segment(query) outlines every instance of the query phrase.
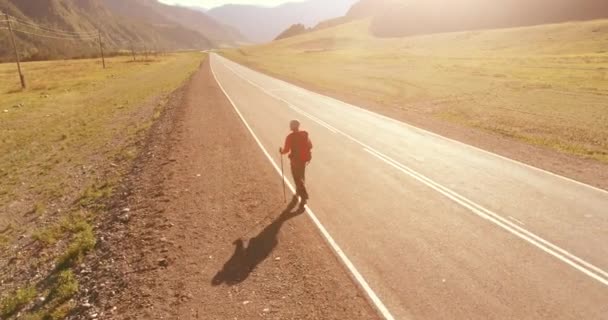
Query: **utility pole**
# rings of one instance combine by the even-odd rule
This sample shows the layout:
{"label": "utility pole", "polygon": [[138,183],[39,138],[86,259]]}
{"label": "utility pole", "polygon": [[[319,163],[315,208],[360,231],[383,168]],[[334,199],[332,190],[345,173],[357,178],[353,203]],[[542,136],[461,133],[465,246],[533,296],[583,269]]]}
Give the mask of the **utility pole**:
{"label": "utility pole", "polygon": [[106,68],[105,59],[101,34],[100,30],[98,30],[98,34],[99,44],[101,55],[103,67],[104,69]]}
{"label": "utility pole", "polygon": [[5,15],[7,22],[12,44],[14,49],[15,56],[20,79],[22,89],[26,89],[26,85],[25,78],[22,72],[20,64],[20,57],[17,48],[16,43],[13,32],[10,20],[10,16],[6,12]]}
{"label": "utility pole", "polygon": [[132,42],[131,45],[131,50],[133,61],[136,61],[136,56],[134,46]]}

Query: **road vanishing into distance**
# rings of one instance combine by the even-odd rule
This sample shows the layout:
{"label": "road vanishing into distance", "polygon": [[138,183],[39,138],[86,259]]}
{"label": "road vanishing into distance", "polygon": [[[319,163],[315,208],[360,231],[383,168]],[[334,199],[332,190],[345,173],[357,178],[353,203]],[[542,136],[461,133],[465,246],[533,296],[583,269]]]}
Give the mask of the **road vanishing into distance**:
{"label": "road vanishing into distance", "polygon": [[314,145],[312,162],[307,173],[307,183],[311,196],[309,214],[350,274],[382,316],[390,319],[608,319],[608,192],[585,185],[434,134],[403,123],[309,91],[251,70],[212,53],[211,64],[215,77],[241,117],[275,167],[280,163],[278,149],[287,133],[289,120],[298,119],[310,134]]}

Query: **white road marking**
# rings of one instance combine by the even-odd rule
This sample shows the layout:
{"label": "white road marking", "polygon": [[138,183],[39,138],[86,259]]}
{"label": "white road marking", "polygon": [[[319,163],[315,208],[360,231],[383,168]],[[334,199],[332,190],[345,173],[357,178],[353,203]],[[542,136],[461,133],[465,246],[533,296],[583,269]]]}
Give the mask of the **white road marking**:
{"label": "white road marking", "polygon": [[[381,315],[387,320],[393,320],[395,319],[387,308],[353,264],[319,220],[309,206],[306,206],[306,212],[332,249],[351,273],[356,282],[363,290]],[[213,69],[212,63],[210,63],[212,74],[215,80],[224,94],[232,105],[234,109],[256,142],[273,166],[279,175],[281,175],[281,171],[278,165],[270,155],[250,126],[234,102],[225,90],[222,85],[218,80]],[[287,178],[283,177],[284,180],[291,191],[295,194],[295,189],[291,183]]]}
{"label": "white road marking", "polygon": [[324,127],[330,131],[334,133],[337,133],[337,129],[333,128],[332,126],[317,118],[311,115],[292,105],[289,105],[290,108],[299,113],[310,119],[320,125]]}
{"label": "white road marking", "polygon": [[559,247],[511,222],[497,214],[445,187],[437,183],[432,180],[383,154],[366,146],[364,150],[379,159],[400,171],[419,181],[474,213],[533,245],[599,282],[608,287],[608,273]]}
{"label": "white road marking", "polygon": [[521,225],[525,225],[523,222],[511,216],[508,216],[510,219],[520,224]]}
{"label": "white road marking", "polygon": [[[535,234],[521,227],[450,189],[438,183],[416,171],[387,156],[368,145],[334,127],[331,127],[338,133],[344,136],[350,140],[360,145],[370,154],[412,177],[459,204],[481,217],[495,224],[518,237],[524,240],[588,276],[607,286],[608,286],[608,272],[607,272],[555,245]],[[284,102],[289,106],[296,107],[289,102],[268,92],[265,88],[250,80],[245,78],[231,68],[222,63],[226,68],[242,79],[250,83],[264,92],[278,100]]]}
{"label": "white road marking", "polygon": [[[415,130],[417,130],[441,139],[456,143],[483,153],[491,155],[528,168],[545,173],[558,178],[607,194],[608,194],[608,190],[603,189],[563,176],[525,163],[473,146],[465,143],[461,141],[455,140],[427,130],[420,128],[399,120],[353,105],[347,103],[331,97],[327,96],[302,88],[280,79],[272,78],[274,80],[282,84],[295,90],[302,91],[320,98],[332,101],[340,105],[354,108],[374,116],[379,117]],[[261,87],[240,75],[240,77],[258,87],[261,88]],[[225,59],[241,67],[238,63],[224,57],[221,59]],[[264,75],[266,75],[262,73],[251,69],[252,72]],[[286,101],[279,97],[274,97],[282,101]],[[227,66],[226,67],[236,73],[233,69]]]}

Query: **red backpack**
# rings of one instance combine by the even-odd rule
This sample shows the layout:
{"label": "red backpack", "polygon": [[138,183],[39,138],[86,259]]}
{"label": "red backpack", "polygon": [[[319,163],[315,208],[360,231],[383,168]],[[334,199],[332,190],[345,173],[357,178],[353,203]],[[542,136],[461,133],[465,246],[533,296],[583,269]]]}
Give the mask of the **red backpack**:
{"label": "red backpack", "polygon": [[310,162],[312,159],[312,153],[311,151],[313,146],[309,138],[308,132],[304,131],[299,131],[292,134],[292,138],[291,145],[292,151],[290,157],[292,160],[296,159],[300,160],[304,163]]}

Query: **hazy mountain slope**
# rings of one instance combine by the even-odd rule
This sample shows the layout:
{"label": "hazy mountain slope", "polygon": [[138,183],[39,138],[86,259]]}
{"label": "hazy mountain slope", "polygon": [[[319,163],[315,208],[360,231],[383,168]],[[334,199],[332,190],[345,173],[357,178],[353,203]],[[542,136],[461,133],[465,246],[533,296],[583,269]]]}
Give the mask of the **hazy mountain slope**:
{"label": "hazy mountain slope", "polygon": [[109,8],[116,14],[131,18],[135,18],[141,21],[152,24],[177,24],[189,29],[199,32],[212,41],[219,44],[234,44],[244,40],[243,36],[235,29],[219,23],[201,11],[178,6],[172,6],[160,3],[155,0],[103,0]]}
{"label": "hazy mountain slope", "polygon": [[[317,24],[314,28],[304,29],[298,28],[297,25],[293,25],[288,29],[281,33],[281,35],[274,40],[282,39],[318,30],[337,26],[360,19],[372,17],[377,15],[383,13],[385,9],[390,8],[396,0],[362,0],[352,5],[345,15],[322,21]],[[297,30],[297,32],[293,31]]]}
{"label": "hazy mountain slope", "polygon": [[221,22],[235,27],[249,40],[255,42],[264,42],[271,41],[278,35],[293,24],[302,24],[306,26],[313,26],[324,20],[344,15],[350,7],[357,0],[307,0],[309,1],[289,3],[270,8],[264,7],[245,5],[228,5],[212,9],[206,12],[212,17]]}
{"label": "hazy mountain slope", "polygon": [[207,13],[208,11],[209,10],[203,7],[197,6],[189,6],[188,8],[192,10],[201,11],[199,12]]}
{"label": "hazy mountain slope", "polygon": [[[408,1],[388,1],[378,8],[380,12],[375,14],[370,28],[374,35],[384,37],[405,36],[409,35],[484,29],[506,28],[537,25],[570,21],[580,21],[604,18],[608,17],[608,0],[496,0],[492,1],[482,0],[428,0]],[[362,0],[372,6],[381,2],[370,0]]]}
{"label": "hazy mountain slope", "polygon": [[287,38],[303,34],[309,32],[310,30],[305,26],[301,24],[295,24],[277,36],[275,40],[278,40]]}
{"label": "hazy mountain slope", "polygon": [[399,37],[411,35],[474,30],[519,27],[571,21],[581,21],[608,18],[608,0],[497,0],[491,1],[481,0],[361,0],[352,6],[346,15],[321,22],[311,31],[333,27],[364,18],[371,18],[370,29],[373,35],[380,37]]}
{"label": "hazy mountain slope", "polygon": [[[190,49],[206,49],[221,45],[238,43],[243,37],[234,29],[221,25],[203,13],[185,8],[163,5],[153,0],[0,0],[0,10],[8,13],[25,23],[34,23],[52,28],[73,32],[90,32],[100,29],[107,51],[135,48],[141,50],[145,48],[163,50]],[[70,57],[84,57],[98,54],[98,44],[96,39],[85,41],[64,40],[30,35],[16,32],[18,46],[24,59],[48,59]],[[0,30],[0,61],[13,61],[13,55],[7,30]],[[37,34],[56,36],[22,24],[16,24],[14,29]]]}

